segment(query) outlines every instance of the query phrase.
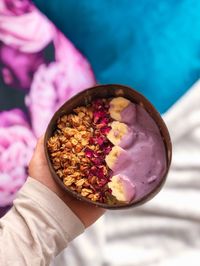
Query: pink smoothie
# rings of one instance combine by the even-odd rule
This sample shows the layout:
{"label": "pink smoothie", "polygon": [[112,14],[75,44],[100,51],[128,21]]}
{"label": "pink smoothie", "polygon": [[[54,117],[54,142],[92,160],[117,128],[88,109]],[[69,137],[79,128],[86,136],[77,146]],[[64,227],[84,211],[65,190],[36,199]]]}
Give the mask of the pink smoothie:
{"label": "pink smoothie", "polygon": [[118,145],[119,146],[124,149],[119,156],[116,161],[113,167],[113,175],[117,175],[120,174],[126,176],[135,186],[136,193],[134,197],[134,201],[142,198],[156,188],[160,182],[160,180],[166,170],[166,152],[162,137],[158,128],[154,121],[144,108],[136,104],[130,103],[121,113],[121,122],[125,123],[129,126],[129,130],[123,137]]}

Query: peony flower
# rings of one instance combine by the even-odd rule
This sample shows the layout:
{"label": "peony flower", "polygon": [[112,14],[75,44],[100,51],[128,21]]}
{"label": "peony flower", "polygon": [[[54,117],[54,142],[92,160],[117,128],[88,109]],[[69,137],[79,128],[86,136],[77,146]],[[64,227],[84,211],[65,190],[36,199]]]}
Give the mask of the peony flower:
{"label": "peony flower", "polygon": [[8,128],[14,125],[19,125],[23,126],[28,127],[28,123],[24,114],[20,109],[15,109],[11,111],[6,111],[0,112],[0,128]]}
{"label": "peony flower", "polygon": [[55,26],[42,14],[38,11],[30,1],[26,0],[2,0],[0,3],[0,39],[1,43],[0,48],[0,56],[1,66],[0,71],[4,81],[8,85],[16,88],[29,89],[32,79],[34,73],[40,64],[44,63],[44,59],[41,51],[54,39],[55,31]]}
{"label": "peony flower", "polygon": [[0,203],[0,207],[12,204],[12,202],[18,189],[23,185],[26,179],[27,175],[27,166],[31,158],[36,142],[35,138],[27,124],[24,114],[18,109],[14,109],[14,110],[2,112],[0,114],[0,136],[1,134],[0,143]]}
{"label": "peony flower", "polygon": [[24,0],[23,1],[15,0],[1,0],[0,3],[0,39],[3,43],[19,50],[22,52],[32,53],[36,53],[40,51],[48,45],[53,39],[55,32],[55,26],[41,13],[28,1]]}
{"label": "peony flower", "polygon": [[81,90],[88,87],[93,86],[97,83],[96,82],[93,72],[89,63],[87,60],[74,46],[60,31],[56,31],[56,32],[53,42],[54,40],[55,52],[55,60],[62,63],[67,66],[66,67],[66,74],[72,87],[73,86],[75,90]]}
{"label": "peony flower", "polygon": [[21,15],[25,13],[27,13],[33,10],[33,6],[30,1],[31,0],[1,0],[1,6],[0,11],[4,13],[5,14],[10,15],[12,14],[17,15]]}
{"label": "peony flower", "polygon": [[[49,64],[48,66],[43,64],[38,69],[34,76],[29,95],[26,98],[26,104],[29,109],[31,117],[33,131],[37,137],[43,134],[45,130],[48,123],[55,112],[63,103],[75,94],[84,89],[91,86],[95,83],[94,77],[92,71],[88,68],[88,64],[83,63],[82,65],[73,61],[73,56],[71,56],[67,62],[54,62]],[[72,48],[72,52],[75,53],[74,58],[77,58],[79,53]],[[86,60],[80,56],[84,61]],[[70,54],[70,51],[67,52]]]}
{"label": "peony flower", "polygon": [[15,88],[25,89],[29,88],[32,81],[33,75],[34,73],[37,69],[40,64],[44,63],[44,60],[41,52],[35,53],[30,53],[28,54],[20,51],[15,48],[2,44],[0,46],[0,58],[1,66],[0,68],[1,74],[5,83],[6,84]]}

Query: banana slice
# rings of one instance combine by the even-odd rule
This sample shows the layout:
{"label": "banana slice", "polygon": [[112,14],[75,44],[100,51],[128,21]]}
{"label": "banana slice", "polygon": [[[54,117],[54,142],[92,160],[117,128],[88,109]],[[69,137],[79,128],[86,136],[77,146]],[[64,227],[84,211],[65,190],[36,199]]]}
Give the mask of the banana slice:
{"label": "banana slice", "polygon": [[110,131],[107,135],[107,137],[110,141],[112,143],[115,145],[119,145],[119,144],[121,141],[124,135],[126,135],[128,132],[128,126],[126,124],[116,121],[115,121],[111,123],[111,127],[112,129]]}
{"label": "banana slice", "polygon": [[110,105],[109,111],[110,115],[114,120],[121,121],[121,113],[131,102],[128,100],[122,97],[116,97],[111,100]]}
{"label": "banana slice", "polygon": [[112,195],[116,197],[118,201],[129,202],[134,198],[136,191],[135,186],[126,176],[119,174],[112,177],[110,183],[109,181],[108,186],[112,191]]}
{"label": "banana slice", "polygon": [[105,158],[105,160],[109,168],[113,170],[113,169],[116,164],[116,162],[119,156],[124,150],[118,146],[114,146],[110,152]]}
{"label": "banana slice", "polygon": [[119,146],[114,146],[110,152],[105,158],[105,160],[109,168],[114,171],[118,173],[119,173],[127,169],[129,169],[130,165],[132,165],[133,161],[132,155],[124,149]]}

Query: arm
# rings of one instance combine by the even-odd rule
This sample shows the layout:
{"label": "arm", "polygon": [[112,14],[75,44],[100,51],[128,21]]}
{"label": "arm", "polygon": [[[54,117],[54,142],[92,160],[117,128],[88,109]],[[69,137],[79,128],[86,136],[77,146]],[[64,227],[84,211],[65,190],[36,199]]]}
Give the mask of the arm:
{"label": "arm", "polygon": [[44,155],[43,144],[43,138],[38,143],[29,167],[29,173],[33,178],[29,177],[21,190],[20,190],[12,208],[0,221],[0,264],[5,266],[10,265],[20,266],[27,265],[31,266],[34,265],[49,265],[51,259],[61,252],[67,246],[70,241],[83,232],[85,227],[87,227],[94,222],[103,214],[103,210],[80,202],[65,194],[63,190],[59,188],[52,178],[49,171]]}

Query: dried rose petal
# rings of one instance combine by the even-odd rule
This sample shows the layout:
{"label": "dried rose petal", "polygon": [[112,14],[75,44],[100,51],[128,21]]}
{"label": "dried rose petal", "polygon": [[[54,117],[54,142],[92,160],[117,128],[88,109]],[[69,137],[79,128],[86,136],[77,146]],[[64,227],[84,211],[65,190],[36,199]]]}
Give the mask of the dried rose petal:
{"label": "dried rose petal", "polygon": [[96,123],[100,121],[100,120],[106,116],[106,112],[101,110],[97,110],[99,111],[96,111],[93,113],[94,117],[94,122]]}
{"label": "dried rose petal", "polygon": [[89,158],[95,157],[94,156],[94,151],[88,148],[86,148],[85,151],[85,155]]}
{"label": "dried rose petal", "polygon": [[108,134],[110,132],[111,128],[110,126],[106,126],[102,128],[101,127],[100,132],[103,134]]}
{"label": "dried rose petal", "polygon": [[96,109],[101,109],[104,104],[102,99],[98,99],[94,101],[93,102],[93,107]]}
{"label": "dried rose petal", "polygon": [[98,151],[94,152],[96,151],[93,152],[93,157],[98,158],[99,156],[100,153],[101,155],[101,150],[100,152]]}
{"label": "dried rose petal", "polygon": [[112,194],[112,190],[113,189],[109,188],[105,191],[107,192],[111,194]]}
{"label": "dried rose petal", "polygon": [[109,118],[108,117],[104,117],[103,119],[102,117],[101,124],[104,126],[108,125],[109,121]]}
{"label": "dried rose petal", "polygon": [[95,142],[96,138],[92,137],[91,137],[89,141],[90,146],[91,145],[95,144]]}
{"label": "dried rose petal", "polygon": [[95,175],[96,176],[97,171],[97,167],[96,166],[92,166],[89,172],[89,176],[91,176]]}
{"label": "dried rose petal", "polygon": [[102,136],[97,138],[97,143],[100,145],[102,145],[104,142],[105,141],[105,137]]}
{"label": "dried rose petal", "polygon": [[100,181],[98,183],[99,186],[101,187],[105,186],[108,182],[107,179],[102,178],[101,180],[100,178]]}
{"label": "dried rose petal", "polygon": [[106,141],[108,140],[103,136],[98,136],[96,137],[91,137],[89,141],[89,144],[92,145],[96,144],[101,145]]}
{"label": "dried rose petal", "polygon": [[109,152],[112,150],[112,146],[107,146],[106,148],[105,146],[104,152],[106,155],[110,153]]}
{"label": "dried rose petal", "polygon": [[97,172],[97,176],[100,178],[104,178],[105,177],[104,173],[103,168],[98,168]]}
{"label": "dried rose petal", "polygon": [[98,166],[102,164],[103,163],[101,158],[100,157],[98,158],[92,158],[91,160],[93,164],[94,162],[94,165]]}

